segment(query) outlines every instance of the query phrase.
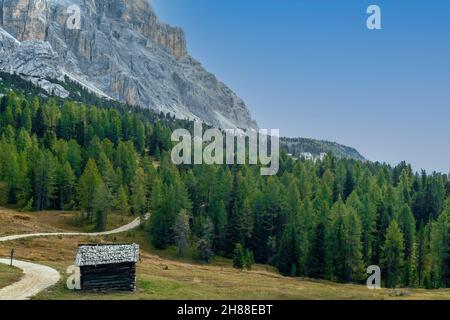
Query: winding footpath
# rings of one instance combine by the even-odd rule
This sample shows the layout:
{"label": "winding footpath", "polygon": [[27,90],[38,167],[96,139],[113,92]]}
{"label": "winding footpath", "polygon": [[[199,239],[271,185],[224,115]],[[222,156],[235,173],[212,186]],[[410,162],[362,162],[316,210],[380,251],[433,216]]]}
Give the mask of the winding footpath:
{"label": "winding footpath", "polygon": [[[14,260],[13,265],[23,271],[24,275],[19,281],[0,290],[0,300],[25,300],[29,299],[40,292],[54,285],[59,281],[61,277],[58,271],[50,267],[29,262]],[[102,236],[122,233],[137,228],[141,223],[141,219],[138,218],[128,224],[113,230],[104,232],[92,233],[59,232],[57,233],[35,233],[31,234],[15,235],[0,237],[0,242],[4,242],[27,238],[40,237],[65,236]],[[10,259],[0,259],[0,263],[8,265],[10,264]],[[145,220],[149,219],[149,215],[145,215]]]}
{"label": "winding footpath", "polygon": [[[51,286],[55,285],[60,279],[60,275],[58,271],[52,268],[45,266],[28,262],[13,260],[13,266],[22,270],[24,275],[19,281],[0,290],[0,300],[24,300],[28,299]],[[0,259],[0,263],[10,265],[10,259]]]}

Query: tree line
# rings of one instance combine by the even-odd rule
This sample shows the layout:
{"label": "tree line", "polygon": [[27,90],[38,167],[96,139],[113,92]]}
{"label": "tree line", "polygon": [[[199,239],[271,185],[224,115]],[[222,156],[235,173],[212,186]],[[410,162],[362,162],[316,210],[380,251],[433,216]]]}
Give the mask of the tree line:
{"label": "tree line", "polygon": [[322,161],[294,160],[282,152],[279,175],[271,177],[261,177],[258,166],[219,165],[174,166],[170,160],[171,133],[174,128],[190,125],[167,116],[153,116],[149,113],[113,108],[89,106],[69,101],[63,102],[51,99],[30,98],[11,92],[0,100],[0,205],[10,205],[22,210],[81,210],[83,221],[95,223],[99,230],[105,229],[109,212],[116,211],[126,215],[142,215],[151,212],[151,218],[145,227],[148,238],[156,248],[163,249],[175,246],[180,256],[191,255],[208,263],[216,254],[232,258],[236,267],[250,269],[253,262],[275,265],[285,276],[302,276],[344,282],[363,282],[366,278],[365,269],[372,264],[382,267],[382,280],[386,287],[403,286],[433,288],[450,286],[450,175],[435,173],[416,173],[404,162],[395,167],[384,164],[342,159],[329,155]]}

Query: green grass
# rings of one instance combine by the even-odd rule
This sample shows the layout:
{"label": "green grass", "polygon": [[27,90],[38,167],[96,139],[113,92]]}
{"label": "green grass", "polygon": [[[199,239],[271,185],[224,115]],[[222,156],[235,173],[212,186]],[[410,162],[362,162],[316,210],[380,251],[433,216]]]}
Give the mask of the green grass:
{"label": "green grass", "polygon": [[[233,269],[230,259],[216,256],[210,264],[205,264],[195,258],[195,250],[185,257],[179,258],[175,247],[170,247],[165,250],[157,250],[152,246],[147,232],[141,228],[121,234],[99,237],[48,237],[23,239],[0,244],[0,256],[8,256],[12,247],[15,249],[17,259],[35,262],[55,268],[61,273],[61,281],[53,287],[37,295],[34,299],[66,300],[83,300],[112,299],[127,300],[196,299],[205,300],[262,299],[325,300],[396,299],[450,299],[450,290],[396,289],[369,290],[363,285],[341,284],[310,279],[283,277],[272,267],[265,265],[255,265],[251,272]],[[140,244],[141,250],[140,260],[137,266],[137,291],[133,293],[95,292],[81,292],[68,290],[65,285],[67,280],[66,269],[73,264],[78,243],[94,243],[127,242]],[[17,231],[36,232],[49,229],[49,225],[58,228],[63,227],[74,215],[69,213],[35,213],[18,218],[16,212],[4,212],[0,217],[0,230],[11,232]],[[11,272],[0,273],[11,284]]]}
{"label": "green grass", "polygon": [[7,286],[19,280],[22,276],[22,272],[20,269],[2,264],[0,264],[0,288],[6,287]]}
{"label": "green grass", "polygon": [[412,300],[450,299],[450,291],[442,290],[433,291],[410,289],[399,289],[395,290],[387,289],[372,291],[363,286],[338,284],[329,282],[295,278],[280,278],[267,274],[261,274],[257,272],[241,272],[234,270],[223,272],[215,270],[183,270],[184,276],[179,275],[182,270],[170,269],[166,275],[149,274],[147,270],[141,268],[138,274],[137,291],[117,293],[111,292],[85,292],[68,290],[65,286],[65,280],[54,287],[38,295],[33,299],[68,300],[185,300],[246,300],[251,299],[260,300],[267,299],[282,300],[286,299],[293,300],[391,300],[395,299]]}

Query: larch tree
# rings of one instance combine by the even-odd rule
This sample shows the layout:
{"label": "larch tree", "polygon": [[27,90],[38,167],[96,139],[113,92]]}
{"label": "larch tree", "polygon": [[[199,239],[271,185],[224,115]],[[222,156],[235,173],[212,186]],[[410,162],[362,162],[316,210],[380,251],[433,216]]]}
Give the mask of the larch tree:
{"label": "larch tree", "polygon": [[146,178],[144,170],[142,168],[138,168],[135,173],[134,178],[131,185],[131,195],[130,200],[131,206],[133,213],[141,217],[142,219],[147,212],[147,201]]}
{"label": "larch tree", "polygon": [[394,288],[400,285],[402,277],[404,264],[404,238],[396,220],[393,220],[390,224],[386,231],[385,241],[382,250],[382,273],[384,276],[385,282],[385,286],[389,288]]}

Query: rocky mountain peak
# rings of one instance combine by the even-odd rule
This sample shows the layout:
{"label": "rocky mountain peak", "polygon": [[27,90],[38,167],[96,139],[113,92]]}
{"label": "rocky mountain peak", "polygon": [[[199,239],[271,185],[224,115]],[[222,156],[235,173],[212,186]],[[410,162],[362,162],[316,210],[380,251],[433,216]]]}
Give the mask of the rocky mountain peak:
{"label": "rocky mountain peak", "polygon": [[[246,105],[234,92],[208,72],[193,58],[187,53],[185,37],[182,30],[160,22],[148,0],[0,0],[0,26],[8,34],[22,43],[13,50],[16,58],[24,57],[16,51],[26,49],[28,57],[19,72],[11,60],[0,53],[1,70],[35,76],[45,69],[45,73],[63,74],[79,82],[89,89],[105,96],[131,104],[171,113],[181,118],[200,119],[212,125],[224,128],[256,128],[257,124],[251,117]],[[74,28],[69,25],[77,14],[73,6],[79,10],[80,28]],[[54,54],[43,55],[42,50],[47,44]]]}

